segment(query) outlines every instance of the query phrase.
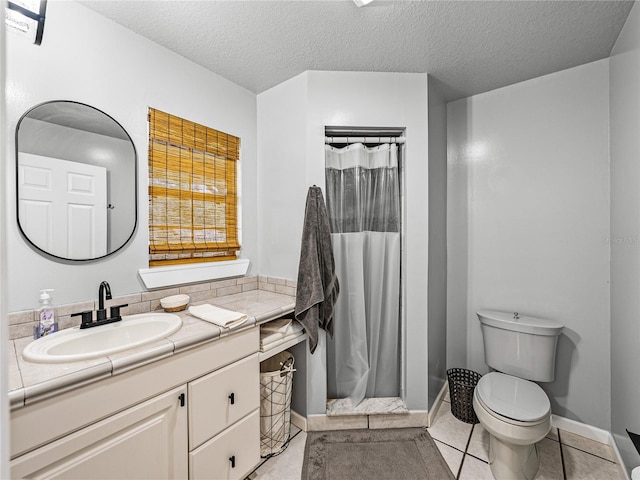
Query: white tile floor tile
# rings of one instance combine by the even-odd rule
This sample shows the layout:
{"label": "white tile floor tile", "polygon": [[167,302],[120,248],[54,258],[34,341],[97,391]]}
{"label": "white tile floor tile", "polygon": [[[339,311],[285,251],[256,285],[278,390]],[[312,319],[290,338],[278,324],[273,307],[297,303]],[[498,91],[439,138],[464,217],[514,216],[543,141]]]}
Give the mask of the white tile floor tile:
{"label": "white tile floor tile", "polygon": [[488,462],[489,456],[489,433],[485,430],[483,426],[479,424],[474,424],[473,430],[467,451],[467,453],[483,461]]}
{"label": "white tile floor tile", "polygon": [[457,475],[464,455],[464,453],[439,441],[435,440],[435,443],[443,457],[445,461],[454,475]]}
{"label": "white tile floor tile", "polygon": [[615,457],[612,448],[609,446],[575,434],[564,430],[560,430],[561,441],[565,445],[571,446],[579,450],[604,458],[613,462],[615,461]]}
{"label": "white tile floor tile", "polygon": [[248,477],[252,480],[299,480],[301,476],[304,457],[304,451],[306,440],[306,432],[300,432],[293,438],[285,451],[279,455],[272,457],[266,461],[252,474]]}
{"label": "white tile floor tile", "polygon": [[[625,478],[621,470],[617,464],[602,458],[566,445],[562,445],[562,449],[567,480],[622,480]],[[562,440],[563,435],[561,430],[560,436]]]}
{"label": "white tile floor tile", "polygon": [[553,426],[552,426],[550,431],[547,435],[547,438],[557,441],[559,441],[558,432],[558,428]]}
{"label": "white tile floor tile", "polygon": [[494,478],[488,463],[481,461],[470,455],[465,455],[459,478],[461,480],[494,480]]}
{"label": "white tile floor tile", "polygon": [[547,438],[538,443],[538,452],[540,456],[540,466],[535,480],[564,480],[561,452],[560,451],[560,445],[557,441]]}
{"label": "white tile floor tile", "polygon": [[464,452],[466,448],[473,426],[460,421],[453,416],[451,412],[449,403],[443,401],[433,424],[428,430],[431,437],[457,449]]}

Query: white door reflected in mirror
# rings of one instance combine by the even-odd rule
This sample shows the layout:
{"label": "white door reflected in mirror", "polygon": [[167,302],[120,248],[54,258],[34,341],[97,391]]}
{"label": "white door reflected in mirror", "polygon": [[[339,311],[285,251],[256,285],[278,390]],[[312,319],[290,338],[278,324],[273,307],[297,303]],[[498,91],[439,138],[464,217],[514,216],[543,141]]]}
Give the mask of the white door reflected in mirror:
{"label": "white door reflected in mirror", "polygon": [[19,157],[18,185],[20,217],[21,225],[24,232],[37,247],[57,257],[78,260],[101,257],[107,254],[107,169],[102,167],[20,152]]}
{"label": "white door reflected in mirror", "polygon": [[137,153],[130,136],[116,120],[104,112],[88,105],[71,101],[52,101],[35,106],[26,112],[18,123],[16,133],[16,162],[17,212],[18,225],[25,240],[39,251],[59,259],[77,261],[95,260],[110,255],[124,246],[133,236],[137,221]]}

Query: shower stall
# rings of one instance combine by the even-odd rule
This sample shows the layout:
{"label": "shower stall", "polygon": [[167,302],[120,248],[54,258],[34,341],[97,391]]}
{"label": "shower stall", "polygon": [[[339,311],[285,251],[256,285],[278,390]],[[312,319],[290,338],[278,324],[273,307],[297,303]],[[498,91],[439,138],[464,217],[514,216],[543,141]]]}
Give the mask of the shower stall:
{"label": "shower stall", "polygon": [[334,336],[327,341],[327,399],[340,399],[353,409],[365,398],[401,399],[403,388],[402,364],[403,352],[403,327],[401,307],[402,249],[402,163],[404,155],[404,129],[350,129],[327,127],[325,131],[325,168],[326,196],[337,275],[342,289],[335,307],[334,324]]}

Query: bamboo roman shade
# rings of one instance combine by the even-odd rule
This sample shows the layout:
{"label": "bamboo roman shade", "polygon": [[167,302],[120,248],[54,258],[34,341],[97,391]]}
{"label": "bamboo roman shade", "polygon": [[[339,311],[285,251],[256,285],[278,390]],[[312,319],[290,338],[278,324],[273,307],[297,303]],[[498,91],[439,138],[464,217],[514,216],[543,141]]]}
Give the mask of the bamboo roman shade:
{"label": "bamboo roman shade", "polygon": [[237,199],[237,163],[239,159],[239,138],[154,109],[149,108],[149,232],[150,266],[235,259],[240,248],[238,237]]}

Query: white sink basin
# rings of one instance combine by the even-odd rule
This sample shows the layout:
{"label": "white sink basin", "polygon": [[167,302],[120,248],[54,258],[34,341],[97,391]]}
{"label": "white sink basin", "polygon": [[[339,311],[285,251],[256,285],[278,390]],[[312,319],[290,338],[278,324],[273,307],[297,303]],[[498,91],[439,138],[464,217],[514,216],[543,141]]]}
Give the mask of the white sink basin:
{"label": "white sink basin", "polygon": [[60,363],[91,359],[112,354],[136,347],[162,339],[174,333],[183,325],[179,316],[167,313],[146,313],[121,317],[123,321],[81,330],[79,327],[70,328],[41,338],[30,343],[23,351],[23,356],[25,360],[38,363]]}

